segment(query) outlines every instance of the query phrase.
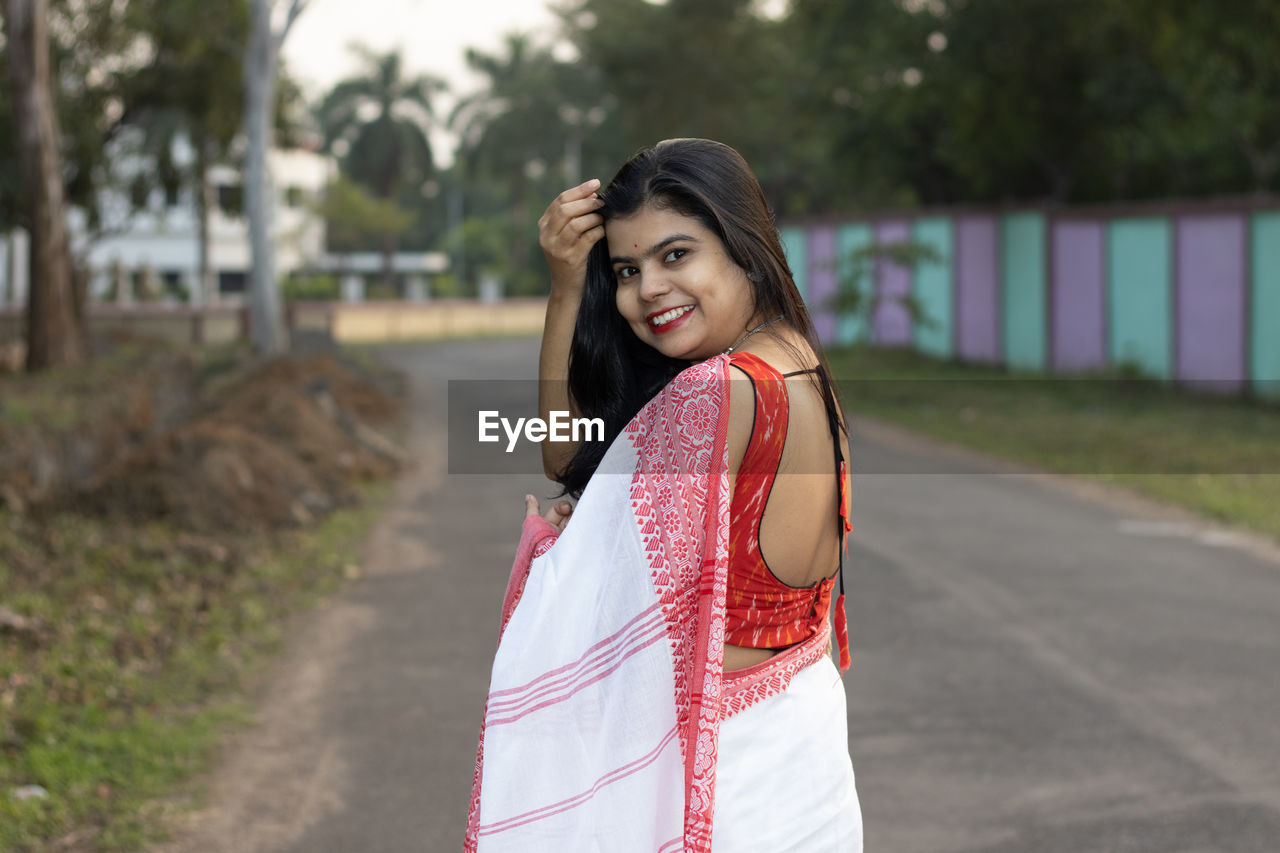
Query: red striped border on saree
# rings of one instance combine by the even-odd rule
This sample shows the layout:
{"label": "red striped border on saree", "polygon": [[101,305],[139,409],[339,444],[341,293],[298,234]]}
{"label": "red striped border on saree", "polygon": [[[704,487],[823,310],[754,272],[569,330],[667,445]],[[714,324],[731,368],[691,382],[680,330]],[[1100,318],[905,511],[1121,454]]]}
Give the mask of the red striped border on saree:
{"label": "red striped border on saree", "polygon": [[478,836],[492,835],[522,826],[563,813],[590,801],[598,791],[607,786],[622,780],[652,764],[677,735],[677,728],[673,727],[662,738],[656,747],[643,756],[606,774],[596,781],[591,788],[574,796],[529,812],[487,825],[483,824],[478,829]]}

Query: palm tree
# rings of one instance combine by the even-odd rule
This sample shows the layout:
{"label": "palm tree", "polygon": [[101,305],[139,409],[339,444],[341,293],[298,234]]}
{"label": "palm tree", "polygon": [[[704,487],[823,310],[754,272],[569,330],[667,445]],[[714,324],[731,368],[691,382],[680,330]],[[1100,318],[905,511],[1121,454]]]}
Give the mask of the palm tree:
{"label": "palm tree", "polygon": [[[488,54],[469,47],[465,57],[471,68],[488,78],[486,87],[459,100],[448,121],[459,137],[458,161],[466,166],[465,179],[475,180],[479,174],[500,175],[512,194],[508,212],[511,270],[527,270],[531,228],[529,208],[530,185],[545,173],[556,175],[555,184],[563,186],[579,181],[583,131],[603,122],[606,98],[593,69],[558,61],[549,48],[538,45],[526,34],[515,32],[506,34],[503,54]],[[553,167],[563,160],[563,172]]]}
{"label": "palm tree", "polygon": [[[383,201],[392,201],[403,187],[418,188],[433,176],[435,170],[428,133],[436,118],[431,97],[447,88],[443,81],[429,74],[405,77],[400,52],[378,53],[364,46],[353,46],[365,65],[365,73],[338,83],[321,102],[318,115],[326,150],[339,156],[343,171]],[[393,232],[382,237],[383,279],[389,286],[394,280],[394,256],[398,238]]]}

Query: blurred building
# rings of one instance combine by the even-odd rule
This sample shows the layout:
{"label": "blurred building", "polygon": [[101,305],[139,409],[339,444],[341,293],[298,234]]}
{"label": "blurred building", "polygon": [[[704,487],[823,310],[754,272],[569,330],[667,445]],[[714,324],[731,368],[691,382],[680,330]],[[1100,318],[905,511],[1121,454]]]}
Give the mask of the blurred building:
{"label": "blurred building", "polygon": [[[116,302],[153,301],[180,303],[236,302],[245,295],[251,254],[241,174],[237,168],[219,164],[210,170],[207,190],[210,282],[200,287],[200,225],[197,187],[183,186],[171,195],[154,188],[143,199],[132,198],[128,189],[134,176],[154,165],[141,158],[121,156],[114,166],[120,174],[115,189],[105,192],[99,202],[103,222],[97,234],[90,234],[85,213],[74,209],[68,214],[77,255],[88,260],[91,300]],[[327,253],[324,222],[316,207],[326,186],[337,176],[337,164],[331,157],[303,149],[277,149],[268,153],[276,192],[273,225],[276,276],[281,281],[302,277],[329,277],[339,282],[332,296],[350,302],[364,302],[367,283],[382,278],[382,256],[375,252]],[[444,252],[397,252],[393,257],[397,297],[415,301],[430,297],[432,280],[448,269],[448,257]],[[26,304],[28,236],[20,229],[0,236],[0,306]],[[175,160],[185,166],[192,155],[189,149],[175,151]]]}
{"label": "blurred building", "polygon": [[[198,188],[188,186],[170,198],[162,190],[153,190],[142,209],[130,211],[129,197],[104,200],[104,208],[121,210],[118,229],[111,229],[85,249],[91,271],[90,296],[127,301],[143,286],[183,301],[205,302],[199,283],[200,226],[196,194]],[[324,254],[325,224],[314,206],[338,167],[331,157],[309,151],[273,149],[268,155],[275,188],[273,227],[276,272],[281,279]],[[248,223],[243,211],[244,191],[240,170],[222,165],[209,170],[209,233],[210,301],[239,297],[245,291],[250,261]]]}
{"label": "blurred building", "polygon": [[[207,181],[209,277],[207,288],[199,285],[201,237],[198,197],[201,187],[186,184],[169,193],[154,188],[142,198],[133,197],[134,177],[155,165],[143,157],[128,154],[124,146],[112,165],[117,180],[99,199],[101,226],[92,234],[84,211],[72,208],[68,216],[75,253],[88,262],[91,299],[128,302],[140,299],[197,303],[238,299],[245,291],[250,260],[248,225],[243,209],[243,182],[239,169],[219,164],[210,169]],[[275,186],[273,229],[276,273],[282,280],[297,270],[321,265],[325,250],[325,226],[314,205],[337,171],[336,161],[326,155],[302,149],[273,149],[268,155]],[[0,236],[0,305],[26,302],[28,236],[20,230]],[[178,166],[187,166],[194,157],[188,142],[177,140],[173,157]]]}

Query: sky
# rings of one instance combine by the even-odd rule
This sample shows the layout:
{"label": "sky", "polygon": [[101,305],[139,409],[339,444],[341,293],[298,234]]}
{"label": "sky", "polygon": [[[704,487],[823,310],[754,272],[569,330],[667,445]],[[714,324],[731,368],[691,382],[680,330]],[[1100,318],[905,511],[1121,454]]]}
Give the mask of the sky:
{"label": "sky", "polygon": [[[407,74],[429,73],[445,79],[453,90],[462,94],[479,88],[479,79],[466,68],[464,53],[468,46],[495,53],[501,49],[504,34],[512,30],[531,32],[550,41],[556,20],[541,0],[368,0],[311,0],[288,34],[281,53],[290,72],[301,83],[309,99],[316,99],[340,80],[358,71],[358,61],[347,46],[355,40],[380,51],[401,48]],[[437,166],[448,167],[455,142],[451,135],[439,130],[430,137]],[[441,115],[447,115],[454,99],[443,95],[436,105]]]}

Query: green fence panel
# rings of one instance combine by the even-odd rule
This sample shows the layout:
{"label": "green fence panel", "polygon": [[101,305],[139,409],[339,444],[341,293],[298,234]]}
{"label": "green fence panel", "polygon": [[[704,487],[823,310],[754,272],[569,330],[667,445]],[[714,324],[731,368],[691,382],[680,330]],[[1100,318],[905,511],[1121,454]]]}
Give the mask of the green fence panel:
{"label": "green fence panel", "polygon": [[[788,227],[780,229],[781,243],[796,284],[802,299],[807,302],[809,269],[806,230],[802,227]],[[812,314],[817,306],[807,306]]]}
{"label": "green fence panel", "polygon": [[[838,228],[836,234],[837,270],[837,282],[844,282],[844,287],[855,286],[860,294],[862,305],[866,306],[873,295],[875,284],[875,262],[869,258],[862,261],[859,269],[855,269],[853,257],[855,253],[874,244],[874,228],[869,224],[844,224]],[[838,341],[844,346],[859,340],[870,342],[871,338],[870,314],[864,311],[857,314],[846,313],[840,318],[838,328]]]}
{"label": "green fence panel", "polygon": [[1109,363],[1129,362],[1147,374],[1164,380],[1172,377],[1171,227],[1167,218],[1130,218],[1113,220],[1108,227],[1108,279]]}
{"label": "green fence panel", "polygon": [[939,256],[936,262],[923,261],[915,268],[913,294],[920,305],[927,321],[933,324],[917,323],[914,330],[914,343],[918,350],[938,357],[949,358],[953,355],[953,318],[952,314],[953,294],[952,266],[953,254],[952,236],[953,231],[950,219],[938,217],[918,220],[912,225],[912,238],[914,242],[931,247]]}
{"label": "green fence panel", "polygon": [[1046,235],[1045,218],[1042,213],[1017,213],[1003,216],[1001,238],[1002,331],[1005,364],[1012,369],[1042,370],[1046,367],[1047,343]]}
{"label": "green fence panel", "polygon": [[1252,253],[1249,260],[1251,272],[1251,347],[1249,372],[1254,390],[1261,396],[1280,399],[1280,212],[1258,212],[1252,217],[1251,236]]}

